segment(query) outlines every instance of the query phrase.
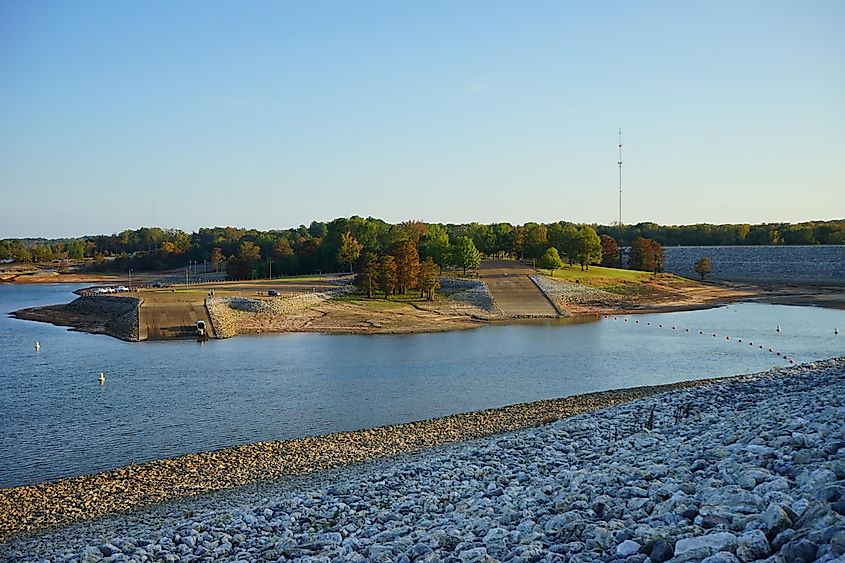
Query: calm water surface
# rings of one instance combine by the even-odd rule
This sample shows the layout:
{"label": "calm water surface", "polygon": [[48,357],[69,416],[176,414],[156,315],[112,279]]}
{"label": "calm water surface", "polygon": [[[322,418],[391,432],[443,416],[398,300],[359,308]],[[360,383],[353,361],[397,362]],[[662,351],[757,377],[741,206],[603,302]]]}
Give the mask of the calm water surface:
{"label": "calm water surface", "polygon": [[[71,332],[56,326],[7,318],[6,313],[23,307],[69,301],[76,286],[60,284],[35,286],[0,285],[0,476],[1,488],[116,468],[123,465],[261,440],[281,439],[390,424],[591,391],[759,371],[787,363],[755,346],[763,343],[805,362],[845,353],[845,334],[833,336],[834,327],[845,333],[845,312],[815,308],[744,304],[703,311],[638,316],[576,324],[554,323],[494,326],[451,333],[391,336],[347,336],[296,334],[244,337],[202,344],[190,342],[127,343],[104,336]],[[106,386],[96,383],[100,371],[107,372]],[[737,337],[756,342],[754,347],[735,342]],[[43,345],[39,353],[33,349],[36,339]]]}

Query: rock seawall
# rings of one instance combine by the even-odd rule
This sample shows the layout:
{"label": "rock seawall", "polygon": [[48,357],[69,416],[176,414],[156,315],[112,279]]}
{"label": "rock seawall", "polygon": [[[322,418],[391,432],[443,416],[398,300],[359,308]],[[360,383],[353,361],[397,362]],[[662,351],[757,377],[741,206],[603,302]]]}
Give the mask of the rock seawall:
{"label": "rock seawall", "polygon": [[17,318],[50,323],[59,326],[66,326],[76,330],[98,334],[106,334],[126,341],[139,341],[139,308],[142,301],[139,297],[124,295],[119,296],[101,295],[84,295],[67,304],[43,306],[23,309],[10,314]]}
{"label": "rock seawall", "polygon": [[486,319],[503,316],[503,312],[497,304],[488,287],[483,281],[471,279],[440,277],[441,290],[458,308],[462,305],[466,307],[470,313],[477,317]]}
{"label": "rock seawall", "polygon": [[139,308],[142,300],[138,297],[126,296],[114,296],[102,295],[92,296],[84,295],[65,305],[66,310],[81,314],[92,315],[104,320],[107,333],[123,340],[138,341],[139,337]]}
{"label": "rock seawall", "polygon": [[609,292],[579,284],[556,280],[543,275],[535,274],[528,276],[549,299],[562,316],[570,316],[569,308],[573,305],[583,305],[620,306],[624,304],[624,300],[617,295]]}
{"label": "rock seawall", "polygon": [[338,289],[324,292],[304,293],[286,297],[261,298],[239,297],[214,297],[205,299],[205,305],[218,338],[229,338],[245,332],[245,327],[257,316],[281,317],[300,313],[333,297],[351,291],[351,286],[345,286]]}

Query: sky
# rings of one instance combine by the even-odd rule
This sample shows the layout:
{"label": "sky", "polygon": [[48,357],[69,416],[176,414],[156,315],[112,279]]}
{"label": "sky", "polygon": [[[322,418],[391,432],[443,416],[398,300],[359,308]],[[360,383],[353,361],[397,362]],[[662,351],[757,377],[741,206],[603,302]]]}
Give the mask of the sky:
{"label": "sky", "polygon": [[58,237],[105,233],[151,225],[189,230],[227,225],[277,230],[353,214],[395,222],[413,219],[433,222],[568,221],[608,224],[618,219],[618,127],[623,129],[623,223],[650,221],[666,224],[796,221],[845,218],[845,1],[794,1],[601,2],[391,1],[81,1],[0,0],[0,237]]}

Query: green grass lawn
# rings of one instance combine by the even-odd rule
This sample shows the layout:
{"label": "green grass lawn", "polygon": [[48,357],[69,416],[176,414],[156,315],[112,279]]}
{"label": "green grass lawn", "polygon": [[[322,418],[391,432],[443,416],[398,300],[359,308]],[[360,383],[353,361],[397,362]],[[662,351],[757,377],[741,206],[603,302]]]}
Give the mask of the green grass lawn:
{"label": "green grass lawn", "polygon": [[[425,298],[420,296],[419,290],[409,290],[405,295],[391,295],[385,300],[382,292],[378,291],[374,292],[374,299],[368,299],[365,292],[356,290],[355,292],[336,297],[335,300],[361,305],[370,306],[374,305],[379,306],[383,306],[389,304],[402,304],[427,302]],[[434,292],[435,301],[439,296],[439,291]]]}
{"label": "green grass lawn", "polygon": [[[590,266],[588,270],[582,271],[579,265],[571,266],[566,265],[563,269],[553,271],[553,277],[571,282],[577,282],[593,287],[621,293],[628,293],[634,290],[633,286],[641,286],[646,283],[653,282],[675,286],[686,285],[696,285],[695,281],[680,277],[672,274],[664,273],[656,274],[634,270]],[[548,275],[548,270],[538,270],[542,273]]]}
{"label": "green grass lawn", "polygon": [[[563,269],[553,271],[553,277],[573,282],[578,280],[582,283],[588,283],[592,282],[604,285],[622,281],[633,282],[643,282],[650,281],[653,277],[652,273],[633,270],[601,267],[599,266],[590,266],[588,270],[582,271],[580,265],[570,266],[566,265]],[[547,274],[548,270],[539,270]]]}

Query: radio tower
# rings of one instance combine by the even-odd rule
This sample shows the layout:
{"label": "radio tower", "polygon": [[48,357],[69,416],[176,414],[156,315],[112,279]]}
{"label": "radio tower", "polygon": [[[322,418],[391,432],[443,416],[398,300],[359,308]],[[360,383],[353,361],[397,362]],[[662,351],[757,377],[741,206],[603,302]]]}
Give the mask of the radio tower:
{"label": "radio tower", "polygon": [[620,127],[618,132],[619,136],[619,145],[618,143],[619,155],[618,163],[619,171],[619,220],[618,222],[619,226],[622,226],[622,144],[621,129]]}

